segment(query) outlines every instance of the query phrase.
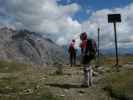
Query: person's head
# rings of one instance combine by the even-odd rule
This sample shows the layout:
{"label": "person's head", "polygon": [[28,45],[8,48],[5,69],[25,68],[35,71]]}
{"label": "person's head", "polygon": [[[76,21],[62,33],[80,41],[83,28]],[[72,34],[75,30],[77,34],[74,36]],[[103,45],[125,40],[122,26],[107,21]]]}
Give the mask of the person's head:
{"label": "person's head", "polygon": [[88,33],[84,32],[82,34],[81,32],[80,38],[82,41],[87,39],[87,34]]}
{"label": "person's head", "polygon": [[73,38],[72,41],[73,42],[75,43],[75,40]]}

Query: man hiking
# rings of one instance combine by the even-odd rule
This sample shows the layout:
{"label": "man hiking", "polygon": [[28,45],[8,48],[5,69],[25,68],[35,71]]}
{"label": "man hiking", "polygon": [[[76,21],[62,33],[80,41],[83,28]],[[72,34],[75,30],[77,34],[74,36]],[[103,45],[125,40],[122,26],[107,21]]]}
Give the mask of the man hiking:
{"label": "man hiking", "polygon": [[95,58],[96,52],[96,42],[92,39],[87,38],[87,33],[85,32],[83,33],[81,33],[80,38],[82,42],[81,43],[81,48],[82,62],[84,69],[84,81],[82,85],[84,87],[88,87],[92,85],[92,66],[90,65],[91,61]]}
{"label": "man hiking", "polygon": [[69,46],[68,53],[69,53],[69,57],[71,68],[73,64],[76,64],[76,53],[75,44],[75,40],[73,39]]}

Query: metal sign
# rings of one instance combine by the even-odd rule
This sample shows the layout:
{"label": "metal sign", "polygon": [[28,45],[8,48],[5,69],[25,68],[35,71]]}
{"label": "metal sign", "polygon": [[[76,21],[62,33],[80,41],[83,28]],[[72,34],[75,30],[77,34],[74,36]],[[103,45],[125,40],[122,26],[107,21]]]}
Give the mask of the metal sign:
{"label": "metal sign", "polygon": [[116,24],[117,22],[121,22],[121,15],[119,14],[108,14],[108,21],[109,23],[113,23],[114,25],[114,31],[115,39],[115,43],[116,57],[116,66],[119,66],[119,62],[118,49],[117,37]]}
{"label": "metal sign", "polygon": [[121,15],[119,14],[108,14],[108,22],[111,23],[117,22],[121,22]]}

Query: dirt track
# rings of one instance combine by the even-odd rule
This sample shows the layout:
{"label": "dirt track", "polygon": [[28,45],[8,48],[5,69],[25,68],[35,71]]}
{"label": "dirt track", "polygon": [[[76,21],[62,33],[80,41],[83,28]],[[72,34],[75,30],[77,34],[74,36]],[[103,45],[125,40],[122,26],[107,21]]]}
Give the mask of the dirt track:
{"label": "dirt track", "polygon": [[[104,89],[103,79],[101,79],[105,76],[104,75],[100,75],[100,74],[93,77],[93,86],[88,88],[83,88],[80,86],[82,82],[83,78],[83,76],[82,67],[78,66],[70,67],[67,65],[63,67],[63,75],[49,74],[46,80],[45,81],[46,86],[50,89],[52,93],[58,96],[62,96],[65,100],[112,100],[104,90],[103,87]],[[50,71],[52,72],[53,71],[49,69],[49,71]],[[53,72],[54,74],[54,71]]]}
{"label": "dirt track", "polygon": [[1,69],[0,76],[0,100],[46,100],[44,99],[38,99],[39,97],[43,98],[44,93],[48,92],[52,93],[52,95],[63,98],[63,100],[113,100],[104,89],[106,83],[104,79],[105,75],[101,72],[97,72],[97,73],[93,78],[93,86],[88,88],[82,88],[81,85],[83,78],[83,70],[81,66],[77,66],[71,67],[69,65],[65,65],[61,68],[63,68],[63,74],[59,75],[55,72],[57,72],[57,65],[55,66],[48,66],[38,71],[36,71],[40,68],[37,68],[33,69],[33,66],[31,69],[30,67],[25,70],[21,70],[3,73]]}

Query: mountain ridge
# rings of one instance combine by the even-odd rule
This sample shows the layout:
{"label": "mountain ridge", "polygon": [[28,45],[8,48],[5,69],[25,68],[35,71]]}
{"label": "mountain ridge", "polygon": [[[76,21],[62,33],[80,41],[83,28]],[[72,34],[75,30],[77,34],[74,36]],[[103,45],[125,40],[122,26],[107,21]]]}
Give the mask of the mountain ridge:
{"label": "mountain ridge", "polygon": [[11,60],[23,63],[37,64],[38,65],[47,64],[64,63],[66,60],[66,56],[64,54],[64,49],[60,46],[56,44],[50,39],[46,37],[43,37],[43,35],[33,32],[31,32],[27,30],[19,30],[19,31],[4,27],[6,28],[0,28],[0,59],[3,60]]}

